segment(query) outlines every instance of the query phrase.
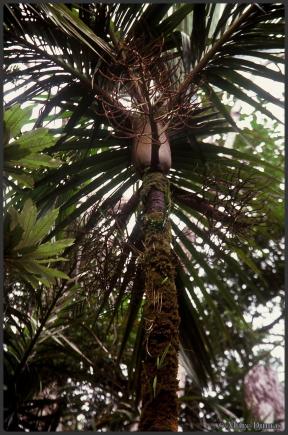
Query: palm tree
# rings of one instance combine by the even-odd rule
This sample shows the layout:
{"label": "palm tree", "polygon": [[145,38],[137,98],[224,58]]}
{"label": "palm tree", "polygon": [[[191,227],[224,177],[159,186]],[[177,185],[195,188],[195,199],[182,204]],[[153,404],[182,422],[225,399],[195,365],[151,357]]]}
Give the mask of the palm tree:
{"label": "palm tree", "polygon": [[[201,248],[196,248],[190,233],[201,239],[248,286],[254,285],[244,272],[243,264],[259,272],[249,254],[253,245],[253,234],[259,226],[280,219],[275,213],[282,169],[254,155],[209,142],[217,135],[232,131],[237,132],[245,143],[249,142],[240,130],[222,100],[223,94],[230,95],[249,104],[264,115],[279,120],[263,101],[282,107],[281,101],[246,77],[245,73],[278,81],[284,80],[282,73],[263,64],[264,59],[276,65],[282,63],[284,6],[280,4],[227,4],[222,9],[220,4],[182,4],[173,8],[168,4],[42,4],[6,4],[4,19],[6,83],[17,80],[13,91],[18,93],[8,101],[8,107],[26,101],[36,101],[43,106],[33,128],[38,128],[54,119],[69,119],[64,128],[51,129],[52,133],[60,135],[50,152],[66,161],[60,168],[45,170],[38,175],[32,197],[43,214],[53,206],[61,207],[54,231],[49,236],[56,236],[97,202],[98,206],[82,228],[87,232],[96,226],[100,228],[108,225],[113,244],[120,239],[123,247],[107,287],[103,290],[97,316],[108,308],[116,283],[121,283],[114,307],[114,317],[125,298],[125,288],[132,279],[133,284],[126,326],[119,352],[119,362],[139,312],[141,317],[138,327],[134,357],[134,369],[142,361],[141,372],[134,370],[134,382],[141,382],[142,409],[139,430],[178,431],[177,373],[179,350],[188,356],[198,380],[203,386],[212,375],[213,346],[205,334],[205,314],[201,302],[203,297],[215,315],[215,321],[228,341],[229,333],[217,305],[205,287],[201,272],[212,285],[223,309],[227,310],[244,325],[244,320],[221,276],[217,276]],[[192,29],[189,36],[180,29],[184,19]],[[21,203],[28,194],[24,191],[16,200]],[[76,244],[83,240],[83,231],[76,239]],[[217,238],[211,238],[207,229]]]}

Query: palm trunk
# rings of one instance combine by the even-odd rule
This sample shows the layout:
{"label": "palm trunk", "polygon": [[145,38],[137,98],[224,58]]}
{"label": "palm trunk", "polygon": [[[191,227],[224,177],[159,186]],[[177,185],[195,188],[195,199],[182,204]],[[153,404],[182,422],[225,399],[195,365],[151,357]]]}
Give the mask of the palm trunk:
{"label": "palm trunk", "polygon": [[176,287],[175,282],[175,270],[172,258],[170,245],[171,239],[171,230],[168,218],[170,203],[170,192],[168,179],[161,173],[153,172],[144,176],[142,191],[142,200],[144,207],[144,216],[143,220],[145,245],[144,258],[146,303],[145,308],[145,356],[142,369],[142,411],[140,420],[139,431],[177,431],[178,426],[177,379],[179,339],[179,319]]}

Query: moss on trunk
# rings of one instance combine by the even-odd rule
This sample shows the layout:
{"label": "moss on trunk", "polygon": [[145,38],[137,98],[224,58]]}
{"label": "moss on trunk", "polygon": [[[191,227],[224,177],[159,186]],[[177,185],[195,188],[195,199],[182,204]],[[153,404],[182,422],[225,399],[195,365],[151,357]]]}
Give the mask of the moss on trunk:
{"label": "moss on trunk", "polygon": [[168,218],[170,203],[169,181],[162,173],[147,173],[143,180],[142,197],[144,209],[143,224],[145,244],[144,256],[145,284],[146,301],[145,306],[145,357],[142,370],[142,410],[139,431],[177,431],[178,425],[177,377],[179,340],[179,320],[176,288],[175,283],[175,269],[170,245],[171,241],[171,230]]}

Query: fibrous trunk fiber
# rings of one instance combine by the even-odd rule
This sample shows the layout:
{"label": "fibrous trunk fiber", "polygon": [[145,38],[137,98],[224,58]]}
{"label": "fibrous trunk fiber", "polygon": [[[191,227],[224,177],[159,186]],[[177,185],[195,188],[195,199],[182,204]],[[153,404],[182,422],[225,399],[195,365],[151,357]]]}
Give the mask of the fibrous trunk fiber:
{"label": "fibrous trunk fiber", "polygon": [[170,203],[169,181],[162,173],[152,172],[144,176],[142,191],[142,201],[144,209],[143,220],[145,247],[144,258],[145,280],[145,292],[146,298],[144,315],[145,319],[145,357],[142,369],[142,411],[140,420],[139,431],[177,431],[178,425],[178,409],[177,394],[178,382],[177,378],[179,339],[179,321],[177,297],[175,282],[175,270],[170,246],[171,240],[171,230],[168,218]]}

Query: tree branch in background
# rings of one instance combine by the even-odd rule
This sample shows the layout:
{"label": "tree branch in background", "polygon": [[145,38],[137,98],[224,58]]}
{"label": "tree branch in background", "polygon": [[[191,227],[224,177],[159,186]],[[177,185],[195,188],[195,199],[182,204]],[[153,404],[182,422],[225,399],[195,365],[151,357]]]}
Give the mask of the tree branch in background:
{"label": "tree branch in background", "polygon": [[123,206],[118,214],[116,215],[115,220],[116,224],[122,229],[124,228],[127,223],[127,222],[131,215],[135,210],[139,202],[139,190],[135,192]]}
{"label": "tree branch in background", "polygon": [[255,333],[263,333],[267,332],[274,326],[282,319],[284,319],[284,312],[282,312],[276,319],[269,324],[262,327],[256,330]]}

